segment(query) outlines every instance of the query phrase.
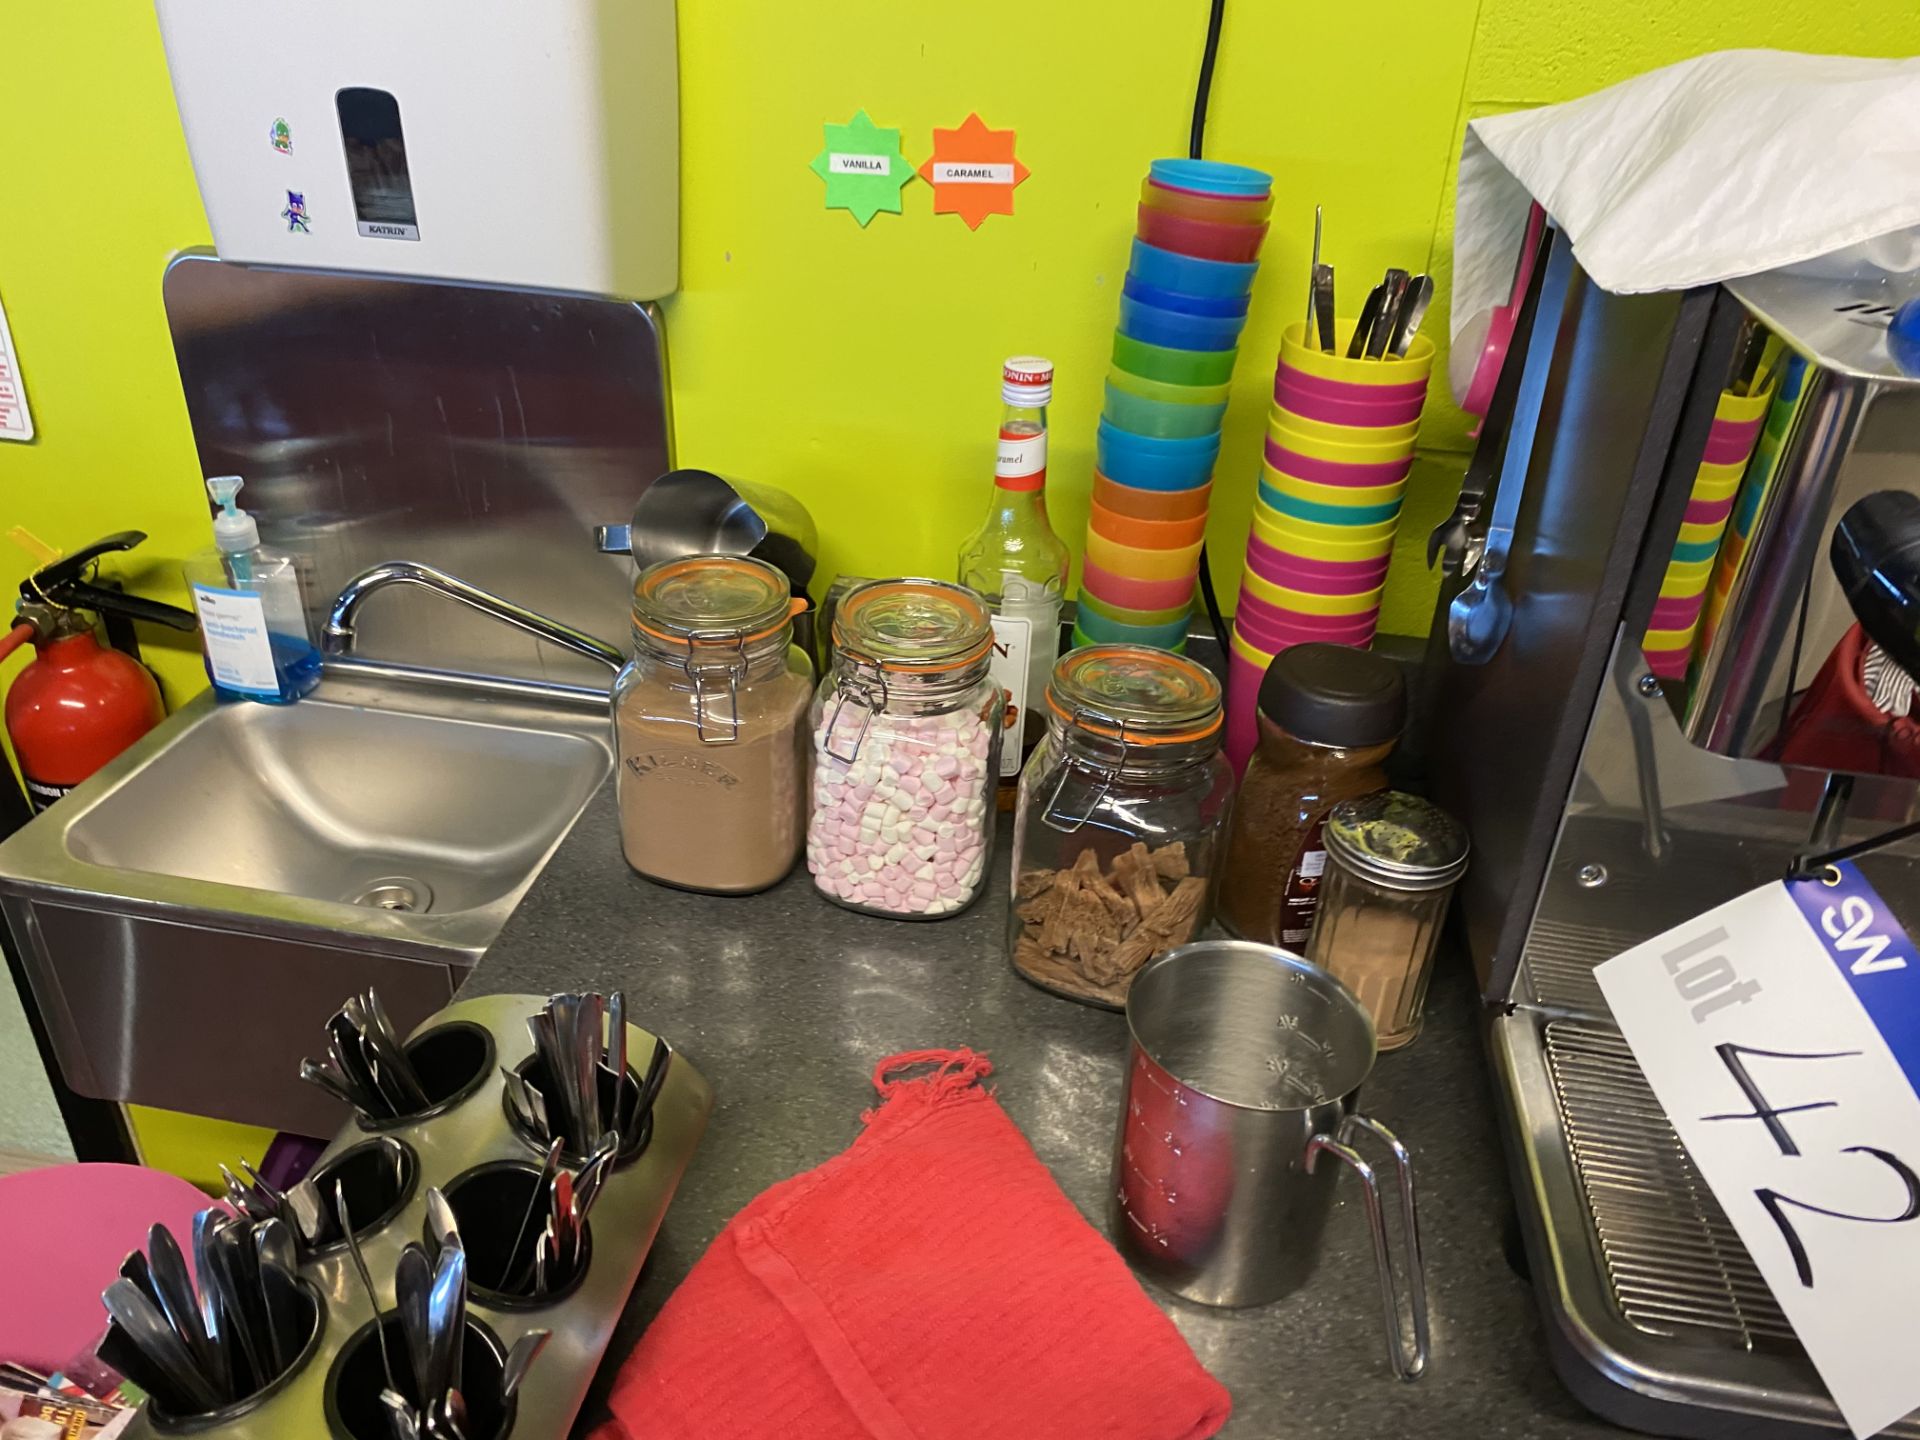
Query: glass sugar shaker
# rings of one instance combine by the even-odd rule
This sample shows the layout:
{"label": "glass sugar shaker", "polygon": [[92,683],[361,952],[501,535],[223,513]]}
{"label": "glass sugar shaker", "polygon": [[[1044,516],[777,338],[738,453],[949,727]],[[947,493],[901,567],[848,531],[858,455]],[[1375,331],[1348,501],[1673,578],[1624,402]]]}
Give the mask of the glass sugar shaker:
{"label": "glass sugar shaker", "polygon": [[1393,790],[1341,802],[1329,812],[1323,830],[1327,859],[1324,883],[1306,956],[1352,989],[1373,1017],[1382,1052],[1410,1043],[1420,1029],[1431,968],[1452,891],[1468,865],[1469,841],[1465,829],[1446,812],[1422,798]]}

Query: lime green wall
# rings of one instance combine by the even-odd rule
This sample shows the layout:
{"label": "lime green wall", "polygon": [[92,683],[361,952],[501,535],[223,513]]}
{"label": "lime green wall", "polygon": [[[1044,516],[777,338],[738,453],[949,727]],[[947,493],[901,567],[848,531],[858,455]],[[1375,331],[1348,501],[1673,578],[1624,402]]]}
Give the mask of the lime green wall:
{"label": "lime green wall", "polygon": [[[177,558],[209,542],[206,508],[194,495],[195,454],[172,357],[158,280],[173,249],[211,242],[178,124],[152,9],[131,0],[78,0],[60,5],[11,4],[0,28],[0,132],[8,135],[8,171],[0,186],[0,298],[10,321],[38,434],[30,445],[0,444],[0,585],[11,595],[30,566],[28,555],[4,536],[17,525],[63,552],[117,529],[144,528],[151,538],[118,572],[158,597],[184,602]],[[187,698],[204,683],[190,638],[155,657],[169,703]]]}
{"label": "lime green wall", "polygon": [[[978,517],[996,407],[995,366],[1005,352],[1039,349],[1058,361],[1053,490],[1061,533],[1078,542],[1092,469],[1091,440],[1137,185],[1147,159],[1181,149],[1200,34],[1186,6],[994,1],[969,6],[849,0],[831,13],[759,0],[712,0],[682,7],[684,286],[667,307],[682,458],[795,488],[818,512],[832,569],[945,572],[956,540]],[[1208,149],[1273,170],[1278,201],[1231,411],[1210,539],[1217,574],[1230,585],[1246,526],[1269,359],[1297,308],[1313,204],[1327,207],[1327,254],[1355,281],[1395,261],[1445,276],[1459,128],[1469,115],[1566,98],[1680,56],[1734,43],[1899,54],[1920,49],[1920,9],[1888,0],[1782,4],[1757,11],[1655,0],[1416,0],[1318,11],[1230,0]],[[0,55],[0,121],[14,140],[0,220],[0,297],[12,320],[41,437],[30,447],[0,446],[1,518],[63,548],[129,523],[154,536],[127,572],[177,594],[171,563],[205,534],[195,466],[159,301],[159,271],[172,249],[207,241],[149,7],[135,0],[12,6]],[[904,216],[880,215],[866,230],[820,205],[820,182],[805,166],[820,144],[819,124],[861,108],[904,131],[910,160],[925,158],[932,129],[977,109],[991,124],[1016,127],[1032,178],[1018,191],[1017,213],[969,232],[954,216],[932,217],[927,187],[909,186]],[[1446,508],[1466,441],[1461,419],[1435,403],[1403,533],[1413,543]],[[1386,619],[1399,631],[1423,630],[1432,585],[1410,553],[1395,566]],[[1386,34],[1394,37],[1391,91],[1357,104],[1357,77]],[[197,662],[183,651],[157,662],[172,700],[200,684]],[[0,542],[0,582],[13,583],[25,556]],[[1430,329],[1445,333],[1445,287]]]}
{"label": "lime green wall", "polygon": [[[1137,188],[1149,158],[1182,151],[1204,6],[1031,0],[846,0],[833,6],[705,0],[682,5],[684,285],[667,307],[681,459],[793,488],[817,513],[830,570],[943,573],[985,499],[1002,355],[1040,350],[1058,363],[1052,481],[1059,530],[1077,545],[1083,531],[1093,432]],[[1435,271],[1443,286],[1429,331],[1442,337],[1455,154],[1468,115],[1562,99],[1698,51],[1743,44],[1901,55],[1920,50],[1920,9],[1899,0],[1788,0],[1763,8],[1668,0],[1397,0],[1347,8],[1230,0],[1208,152],[1273,170],[1278,199],[1230,413],[1210,538],[1217,575],[1230,588],[1247,526],[1268,379],[1280,329],[1301,310],[1313,204],[1327,207],[1326,251],[1353,289],[1390,262]],[[120,571],[146,591],[178,600],[177,558],[206,541],[206,515],[159,295],[168,253],[209,239],[177,123],[152,10],[143,0],[14,1],[0,30],[0,122],[10,167],[0,188],[0,282],[40,435],[31,446],[0,445],[0,534],[19,525],[60,549],[130,525],[153,537]],[[1019,133],[1019,155],[1032,171],[1011,217],[990,218],[978,232],[930,211],[930,191],[913,183],[902,216],[879,215],[866,229],[824,208],[808,162],[821,146],[820,125],[865,107],[878,123],[902,127],[909,160],[926,158],[934,125],[957,125],[970,110]],[[1459,416],[1432,405],[1386,605],[1388,629],[1424,632],[1433,589],[1417,549],[1451,499],[1467,442]],[[196,656],[175,646],[155,657],[170,702],[202,683]],[[0,537],[0,585],[17,585],[27,558]]]}

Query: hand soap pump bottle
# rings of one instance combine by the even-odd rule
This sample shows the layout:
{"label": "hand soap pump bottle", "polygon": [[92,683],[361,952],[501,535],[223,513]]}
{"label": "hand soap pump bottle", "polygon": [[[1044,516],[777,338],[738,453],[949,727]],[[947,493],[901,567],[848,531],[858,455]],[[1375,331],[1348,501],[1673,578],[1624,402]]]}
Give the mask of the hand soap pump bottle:
{"label": "hand soap pump bottle", "polygon": [[320,679],[321,657],[311,637],[294,558],[261,545],[256,520],[234,503],[243,482],[240,476],[209,477],[205,486],[220,509],[213,522],[215,547],[193,558],[187,576],[199,618],[207,672],[221,698],[244,698],[267,703],[290,703],[313,689]]}

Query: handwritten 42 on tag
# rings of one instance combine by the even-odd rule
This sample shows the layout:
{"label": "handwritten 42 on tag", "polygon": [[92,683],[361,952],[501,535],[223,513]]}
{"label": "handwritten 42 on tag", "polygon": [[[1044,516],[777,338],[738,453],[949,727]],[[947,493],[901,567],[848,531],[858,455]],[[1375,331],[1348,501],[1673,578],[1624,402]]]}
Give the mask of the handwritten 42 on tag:
{"label": "handwritten 42 on tag", "polygon": [[1911,1363],[1920,1339],[1920,1312],[1909,1303],[1920,1283],[1920,957],[1891,912],[1854,867],[1843,864],[1823,880],[1787,882],[1758,889],[1605,963],[1595,975],[1649,1083],[1856,1434],[1873,1434],[1920,1405],[1920,1368]]}

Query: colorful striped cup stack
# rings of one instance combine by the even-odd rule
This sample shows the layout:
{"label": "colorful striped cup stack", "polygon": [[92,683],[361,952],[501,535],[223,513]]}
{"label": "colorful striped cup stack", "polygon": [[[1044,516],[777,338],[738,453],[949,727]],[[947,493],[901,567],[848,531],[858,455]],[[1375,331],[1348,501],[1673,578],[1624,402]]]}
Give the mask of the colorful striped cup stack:
{"label": "colorful striped cup stack", "polygon": [[1254,701],[1260,681],[1276,653],[1298,643],[1329,642],[1366,647],[1373,635],[1435,349],[1428,338],[1416,335],[1403,358],[1346,358],[1353,320],[1335,326],[1336,346],[1330,352],[1306,345],[1304,325],[1294,325],[1283,336],[1242,584],[1231,639],[1226,754],[1238,770],[1253,748],[1256,730]]}
{"label": "colorful striped cup stack", "polygon": [[1179,651],[1185,642],[1228,390],[1272,201],[1270,176],[1261,171],[1210,161],[1160,160],[1142,185],[1137,235],[1124,285],[1097,443],[1097,463],[1074,643],[1130,642]]}
{"label": "colorful striped cup stack", "polygon": [[1747,396],[1728,391],[1720,395],[1702,463],[1696,474],[1680,532],[1642,645],[1649,669],[1665,681],[1685,678],[1713,570],[1735,505],[1736,495],[1757,442],[1771,396],[1771,388]]}

